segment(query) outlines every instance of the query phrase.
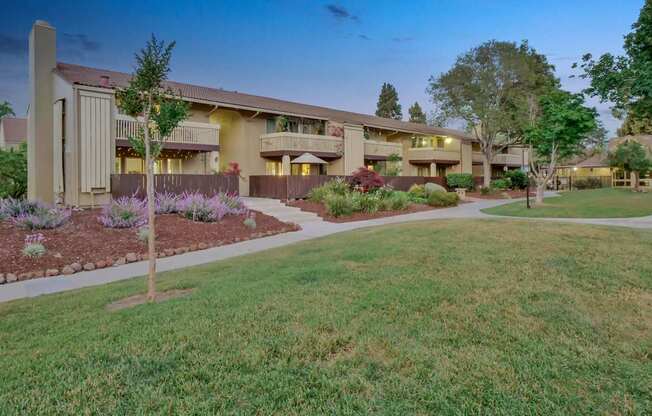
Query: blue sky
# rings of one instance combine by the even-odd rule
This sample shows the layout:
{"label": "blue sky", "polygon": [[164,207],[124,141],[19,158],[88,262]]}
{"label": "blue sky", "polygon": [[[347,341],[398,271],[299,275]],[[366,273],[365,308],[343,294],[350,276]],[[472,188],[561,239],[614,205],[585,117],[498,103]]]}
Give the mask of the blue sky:
{"label": "blue sky", "polygon": [[[622,53],[622,39],[638,16],[643,0],[516,0],[350,1],[231,1],[227,2],[173,1],[4,1],[0,17],[0,100],[10,100],[18,115],[24,115],[27,107],[27,38],[32,22],[37,19],[47,20],[57,28],[59,61],[125,71],[131,71],[134,52],[142,46],[151,33],[164,40],[177,40],[170,79],[365,113],[373,113],[382,82],[395,84],[406,118],[408,107],[416,100],[429,112],[432,106],[425,91],[429,77],[448,70],[459,54],[487,40],[529,41],[534,48],[547,55],[566,89],[578,92],[584,81],[569,78],[572,63],[585,53]],[[608,105],[591,102],[600,112],[606,126],[613,132],[620,123],[609,115]]]}

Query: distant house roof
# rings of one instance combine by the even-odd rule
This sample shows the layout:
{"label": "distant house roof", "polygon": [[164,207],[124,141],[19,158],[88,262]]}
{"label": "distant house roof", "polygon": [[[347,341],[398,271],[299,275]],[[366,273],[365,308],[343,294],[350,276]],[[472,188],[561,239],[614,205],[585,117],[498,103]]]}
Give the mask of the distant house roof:
{"label": "distant house roof", "polygon": [[609,164],[607,160],[607,155],[604,153],[598,153],[587,158],[575,164],[576,167],[581,168],[609,167]]}
{"label": "distant house roof", "polygon": [[[422,124],[390,119],[369,115],[304,104],[213,88],[169,81],[166,85],[174,91],[179,91],[185,99],[204,101],[228,107],[246,109],[265,112],[326,120],[335,122],[356,124],[374,128],[411,133],[430,135],[444,135],[467,140],[475,141],[474,137],[466,133],[452,129],[433,127]],[[64,63],[57,63],[56,72],[70,83],[102,88],[113,88],[127,86],[131,74]]]}
{"label": "distant house roof", "polygon": [[11,146],[19,144],[26,141],[27,137],[27,118],[21,118],[5,117],[0,120],[0,127],[3,131],[3,135],[5,142],[5,146]]}

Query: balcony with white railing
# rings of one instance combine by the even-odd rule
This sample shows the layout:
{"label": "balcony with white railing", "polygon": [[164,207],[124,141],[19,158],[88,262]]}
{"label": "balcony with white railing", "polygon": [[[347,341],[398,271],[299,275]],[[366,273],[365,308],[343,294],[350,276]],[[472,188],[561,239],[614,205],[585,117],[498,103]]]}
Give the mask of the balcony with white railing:
{"label": "balcony with white railing", "polygon": [[[185,121],[175,128],[165,142],[183,147],[185,144],[189,149],[196,148],[206,148],[207,151],[209,147],[219,146],[219,125],[214,124]],[[126,140],[130,137],[136,136],[144,125],[142,120],[122,115],[116,115],[116,139],[121,140]],[[154,138],[158,138],[156,133]]]}
{"label": "balcony with white railing", "polygon": [[[521,154],[507,153],[499,153],[494,155],[492,162],[492,164],[500,165],[517,166],[521,166],[523,162],[523,158]],[[482,163],[484,159],[483,158],[483,154],[480,152],[473,152],[472,159],[474,163]],[[528,164],[528,159],[525,157],[525,163]]]}
{"label": "balcony with white railing", "polygon": [[290,132],[280,132],[274,133],[264,134],[260,136],[260,152],[262,156],[278,156],[286,154],[294,156],[304,153],[312,153],[319,156],[341,157],[343,152],[343,139],[340,137]]}
{"label": "balcony with white railing", "polygon": [[460,162],[460,152],[458,151],[442,150],[431,147],[420,147],[418,148],[412,148],[408,150],[408,158],[410,162],[435,162],[439,161],[454,162]]}
{"label": "balcony with white railing", "polygon": [[364,143],[364,157],[367,159],[385,159],[392,155],[397,155],[402,158],[402,145],[399,143],[385,142],[381,141],[365,140]]}

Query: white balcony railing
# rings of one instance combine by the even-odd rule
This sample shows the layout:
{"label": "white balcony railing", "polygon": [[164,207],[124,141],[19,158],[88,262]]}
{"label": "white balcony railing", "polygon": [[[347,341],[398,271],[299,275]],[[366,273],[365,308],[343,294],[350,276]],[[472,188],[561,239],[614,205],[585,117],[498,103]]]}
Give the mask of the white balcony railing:
{"label": "white balcony railing", "polygon": [[433,148],[423,147],[425,148],[413,148],[409,149],[408,153],[408,157],[410,161],[434,161],[438,160],[453,161],[460,161],[460,152],[440,150]]}
{"label": "white balcony railing", "polygon": [[381,141],[365,140],[364,143],[364,156],[379,157],[388,157],[393,154],[395,154],[402,158],[402,145],[399,143],[385,142]]}
{"label": "white balcony railing", "polygon": [[339,137],[289,132],[281,132],[277,133],[264,134],[260,136],[260,150],[263,154],[265,152],[310,153],[325,153],[337,155],[342,155],[343,149],[343,139]]}
{"label": "white balcony railing", "polygon": [[[519,166],[523,163],[523,158],[520,154],[506,153],[500,153],[494,155],[492,163],[500,165]],[[473,152],[472,159],[474,163],[482,163],[484,159],[481,152]],[[528,159],[525,157],[525,164],[528,164]]]}
{"label": "white balcony railing", "polygon": [[[175,128],[170,136],[166,141],[187,144],[215,145],[219,145],[219,125],[213,124],[193,122],[183,122],[176,128]],[[138,134],[140,128],[144,127],[144,122],[140,120],[136,120],[130,117],[121,115],[116,115],[116,139],[127,139]]]}

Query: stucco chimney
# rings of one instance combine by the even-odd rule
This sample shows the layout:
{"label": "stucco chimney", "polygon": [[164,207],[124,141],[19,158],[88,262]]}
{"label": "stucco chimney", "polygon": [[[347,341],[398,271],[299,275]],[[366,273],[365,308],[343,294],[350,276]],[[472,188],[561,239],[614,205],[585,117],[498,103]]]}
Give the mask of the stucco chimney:
{"label": "stucco chimney", "polygon": [[30,103],[28,113],[28,199],[33,200],[37,199],[46,202],[52,203],[54,198],[52,175],[53,171],[53,71],[56,66],[56,30],[46,22],[38,19],[32,27],[29,38],[29,85]]}

